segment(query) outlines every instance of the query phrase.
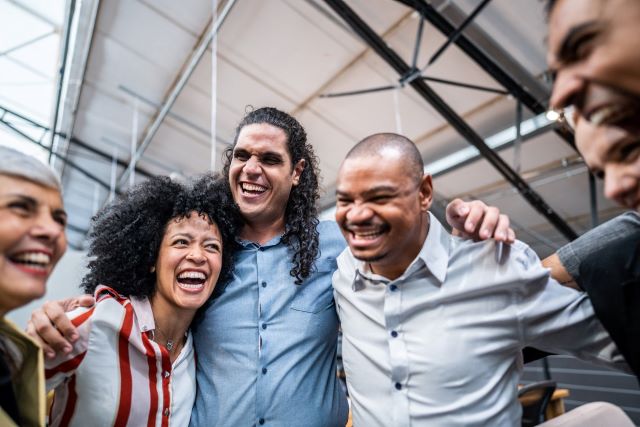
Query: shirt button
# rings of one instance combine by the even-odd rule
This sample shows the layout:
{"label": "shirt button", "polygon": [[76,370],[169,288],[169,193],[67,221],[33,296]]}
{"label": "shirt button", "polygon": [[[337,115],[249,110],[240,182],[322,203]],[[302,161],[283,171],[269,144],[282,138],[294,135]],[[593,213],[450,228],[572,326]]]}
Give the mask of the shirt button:
{"label": "shirt button", "polygon": [[392,284],[393,285],[389,285],[391,286],[389,287],[391,291],[395,291],[397,290],[397,286]]}
{"label": "shirt button", "polygon": [[402,386],[400,383],[395,383],[395,387],[397,390],[401,390]]}
{"label": "shirt button", "polygon": [[168,371],[164,371],[163,376],[165,377],[163,378],[168,378],[170,376],[170,372]]}
{"label": "shirt button", "polygon": [[398,336],[398,332],[394,330],[395,331],[391,331],[391,333],[390,333],[393,338],[394,336],[394,338]]}
{"label": "shirt button", "polygon": [[262,326],[263,331],[265,329],[267,329],[267,324],[263,323]]}
{"label": "shirt button", "polygon": [[169,408],[165,408],[163,412],[163,415],[166,417],[168,417],[170,413]]}
{"label": "shirt button", "polygon": [[262,418],[261,417],[258,421],[260,425],[263,425],[265,422],[266,421]]}
{"label": "shirt button", "polygon": [[264,280],[261,284],[262,287],[265,288],[266,288],[267,284],[266,280],[265,282]]}
{"label": "shirt button", "polygon": [[267,373],[267,368],[262,368],[262,373],[265,374]]}

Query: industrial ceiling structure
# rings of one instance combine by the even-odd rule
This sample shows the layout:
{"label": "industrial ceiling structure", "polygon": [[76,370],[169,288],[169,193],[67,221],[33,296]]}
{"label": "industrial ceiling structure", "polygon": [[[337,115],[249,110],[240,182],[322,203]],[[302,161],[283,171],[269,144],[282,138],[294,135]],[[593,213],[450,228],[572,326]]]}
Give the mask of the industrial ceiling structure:
{"label": "industrial ceiling structure", "polygon": [[[3,47],[1,60],[16,62],[15,55],[39,42],[38,34],[53,33],[59,46],[48,48],[59,53],[60,65],[48,68],[50,89],[41,92],[39,108],[21,103],[18,96],[0,96],[0,130],[37,146],[62,174],[70,220],[68,231],[72,247],[83,248],[91,216],[116,194],[153,174],[191,175],[221,168],[221,153],[234,138],[234,128],[249,107],[274,106],[295,115],[304,125],[319,158],[324,195],[319,206],[331,216],[337,171],[344,154],[358,141],[371,133],[389,131],[403,133],[416,143],[433,178],[438,201],[435,211],[454,197],[479,198],[509,214],[518,236],[543,256],[620,210],[601,197],[600,183],[594,182],[573,146],[572,135],[563,123],[545,115],[550,86],[544,79],[546,26],[543,2],[524,0],[231,0],[225,1],[193,0],[71,0],[59,2],[55,20],[39,12],[41,26],[49,20],[50,26]],[[31,20],[38,21],[37,2],[3,0],[6,8],[35,13]]]}

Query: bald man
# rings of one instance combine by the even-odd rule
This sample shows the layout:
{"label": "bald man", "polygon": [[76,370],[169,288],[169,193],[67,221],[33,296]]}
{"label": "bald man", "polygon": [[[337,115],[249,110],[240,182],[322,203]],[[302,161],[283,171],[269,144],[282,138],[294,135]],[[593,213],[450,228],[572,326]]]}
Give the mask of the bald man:
{"label": "bald man", "polygon": [[516,397],[521,368],[521,349],[528,345],[626,369],[621,356],[593,312],[591,304],[585,295],[553,282],[533,251],[520,241],[508,247],[492,241],[476,243],[450,236],[429,211],[433,194],[431,176],[423,174],[422,159],[414,144],[405,137],[394,134],[376,134],[364,139],[351,150],[341,166],[338,179],[336,219],[349,246],[338,258],[338,270],[333,277],[334,294],[343,332],[343,358],[352,405],[354,425],[373,426],[472,425],[520,425],[521,409]]}

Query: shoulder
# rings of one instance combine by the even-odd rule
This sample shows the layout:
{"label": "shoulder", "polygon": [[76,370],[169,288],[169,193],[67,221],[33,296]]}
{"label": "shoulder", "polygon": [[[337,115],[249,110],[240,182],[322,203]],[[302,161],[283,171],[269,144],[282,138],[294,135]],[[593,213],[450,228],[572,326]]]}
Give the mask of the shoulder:
{"label": "shoulder", "polygon": [[489,240],[478,242],[453,237],[450,255],[449,270],[462,269],[473,272],[478,277],[494,277],[494,280],[524,283],[535,281],[546,282],[549,274],[548,270],[543,267],[537,254],[524,242],[517,240],[511,245],[499,243],[493,240]]}
{"label": "shoulder", "polygon": [[335,258],[343,251],[346,246],[346,243],[336,222],[334,221],[320,221],[317,228],[319,233],[321,258],[330,257]]}
{"label": "shoulder", "polygon": [[350,252],[349,248],[345,248],[337,258],[337,269],[333,276],[333,285],[336,290],[345,287],[350,288],[355,278],[356,271],[358,266],[357,261]]}

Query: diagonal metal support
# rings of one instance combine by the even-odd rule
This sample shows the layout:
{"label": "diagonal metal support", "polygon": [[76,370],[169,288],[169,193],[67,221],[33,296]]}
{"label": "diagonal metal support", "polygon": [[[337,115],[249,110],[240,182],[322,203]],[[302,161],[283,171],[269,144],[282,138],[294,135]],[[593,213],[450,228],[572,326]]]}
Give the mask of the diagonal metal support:
{"label": "diagonal metal support", "polygon": [[[548,90],[540,88],[540,84],[531,77],[527,71],[518,64],[501,48],[483,34],[483,49],[478,48],[466,34],[473,32],[478,35],[482,32],[470,25],[465,32],[456,39],[455,44],[482,68],[486,72],[502,85],[514,97],[535,114],[540,114],[546,111],[546,105],[540,99],[549,97]],[[448,20],[432,5],[423,0],[394,0],[414,9],[426,19],[447,38],[456,32],[456,27]],[[566,129],[560,127],[554,130],[562,139],[575,149],[574,135]],[[522,81],[517,81],[503,69],[504,62],[508,63],[509,67],[518,72],[522,77]],[[460,11],[452,4],[446,8],[452,10],[451,14],[459,17]],[[487,55],[485,51],[492,51],[502,61],[497,61]],[[532,94],[534,87],[541,95],[537,97]]]}
{"label": "diagonal metal support", "polygon": [[226,19],[230,11],[235,4],[236,0],[228,0],[218,18],[215,22],[211,21],[201,36],[197,44],[185,62],[182,68],[161,104],[161,107],[146,128],[139,143],[136,151],[128,166],[120,177],[118,184],[118,188],[125,184],[133,166],[140,158],[148,146],[172,107],[197,65],[204,55],[208,47],[215,36]]}
{"label": "diagonal metal support", "polygon": [[462,33],[466,28],[484,8],[491,0],[483,0],[476,8],[463,22],[456,30],[449,35],[445,43],[435,52],[421,71],[423,72],[439,58],[449,46],[459,38]]}
{"label": "diagonal metal support", "polygon": [[[51,132],[50,128],[38,122],[12,110],[0,105],[0,120],[12,126],[15,124],[10,117],[15,117],[21,122],[42,130],[42,134],[38,140],[29,137],[28,139],[32,142],[42,146],[48,148],[42,141],[47,134]],[[56,136],[67,139],[72,143],[106,160],[111,161],[113,156],[75,137],[68,138],[67,135],[61,132],[56,132]],[[136,173],[146,177],[151,177],[155,175],[142,168],[136,166]],[[125,167],[129,164],[121,159],[117,159],[118,166]],[[62,159],[67,159],[66,155],[54,152],[53,156]]]}
{"label": "diagonal metal support", "polygon": [[[79,172],[86,177],[95,182],[106,188],[109,188],[109,184],[103,181],[98,177],[89,171],[76,164],[72,161],[61,155],[53,152],[53,155],[62,160],[65,164]],[[43,148],[48,149],[48,147],[39,142],[17,128],[12,124],[8,122],[4,119],[0,119],[0,124],[4,126],[8,129],[32,143],[40,146]]]}
{"label": "diagonal metal support", "polygon": [[[447,104],[421,79],[415,79],[410,84],[414,90],[428,102],[446,119],[453,128],[480,152],[499,173],[503,175],[538,212],[544,216],[567,238],[571,240],[576,238],[577,234],[519,175],[512,170],[504,160],[488,147],[480,136]],[[384,60],[397,72],[402,76],[410,72],[412,68],[395,51],[391,49],[385,41],[348,6],[341,0],[324,0],[328,5]]]}

